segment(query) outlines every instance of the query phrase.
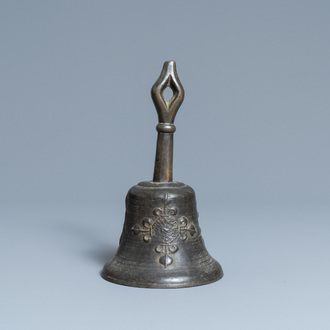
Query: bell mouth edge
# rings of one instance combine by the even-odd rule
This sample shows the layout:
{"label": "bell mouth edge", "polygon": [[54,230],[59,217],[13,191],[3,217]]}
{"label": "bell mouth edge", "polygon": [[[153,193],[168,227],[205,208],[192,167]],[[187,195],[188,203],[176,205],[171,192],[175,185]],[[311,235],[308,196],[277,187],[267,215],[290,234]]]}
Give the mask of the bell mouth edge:
{"label": "bell mouth edge", "polygon": [[167,276],[160,278],[156,281],[143,281],[131,279],[129,280],[124,278],[124,276],[113,276],[109,274],[109,270],[105,266],[100,273],[101,277],[105,280],[112,283],[116,284],[130,287],[154,289],[174,289],[194,287],[211,284],[223,278],[224,274],[222,268],[218,262],[214,260],[215,262],[214,264],[215,268],[212,274],[196,274],[200,276],[190,276],[170,277],[171,281],[168,281],[169,277]]}

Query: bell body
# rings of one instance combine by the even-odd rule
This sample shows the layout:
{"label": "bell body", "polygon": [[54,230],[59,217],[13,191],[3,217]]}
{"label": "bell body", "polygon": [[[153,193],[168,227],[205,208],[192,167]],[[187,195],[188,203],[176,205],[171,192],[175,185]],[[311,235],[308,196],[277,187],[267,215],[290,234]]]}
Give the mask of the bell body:
{"label": "bell body", "polygon": [[211,257],[205,247],[198,221],[198,215],[194,190],[190,186],[177,182],[171,182],[161,183],[148,181],[140,183],[129,190],[126,199],[126,216],[118,250],[112,261],[108,262],[104,267],[102,274],[103,278],[114,283],[135,287],[158,288],[175,288],[197,286],[211,283],[220,279],[223,275],[222,269],[218,262]]}

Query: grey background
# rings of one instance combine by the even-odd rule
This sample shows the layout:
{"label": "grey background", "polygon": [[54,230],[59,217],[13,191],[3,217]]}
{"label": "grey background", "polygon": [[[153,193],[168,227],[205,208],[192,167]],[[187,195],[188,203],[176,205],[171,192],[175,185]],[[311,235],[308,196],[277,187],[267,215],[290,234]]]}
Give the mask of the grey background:
{"label": "grey background", "polygon": [[[1,259],[0,288],[0,324],[3,329],[106,329],[184,328],[199,329],[329,329],[330,282],[329,278],[330,158],[329,150],[330,62],[330,2],[325,1],[41,1],[2,1],[0,9],[1,60],[0,163],[0,255]],[[191,185],[196,190],[201,225],[208,250],[223,266],[226,276],[219,282],[208,286],[181,290],[152,290],[121,287],[103,281],[99,275],[102,265],[115,252],[123,223],[125,194],[130,187],[140,181],[152,179],[156,134],[157,115],[150,97],[150,89],[160,73],[164,60],[176,59],[178,73],[186,92],[185,100],[176,118],[174,179]]]}

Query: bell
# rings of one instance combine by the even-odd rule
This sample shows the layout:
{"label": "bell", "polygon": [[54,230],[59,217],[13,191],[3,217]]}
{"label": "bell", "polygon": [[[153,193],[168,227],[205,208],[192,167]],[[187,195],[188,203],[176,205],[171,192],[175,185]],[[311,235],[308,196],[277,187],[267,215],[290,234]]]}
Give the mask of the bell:
{"label": "bell", "polygon": [[[183,183],[173,181],[172,177],[173,159],[173,136],[176,129],[174,122],[176,114],[184,99],[184,91],[177,74],[175,61],[166,61],[161,73],[150,92],[158,114],[159,122],[157,126],[158,136],[153,181],[141,182],[130,189],[126,198],[126,212],[124,225],[118,250],[113,259],[105,264],[102,273],[104,279],[114,283],[128,286],[150,288],[179,288],[203,285],[214,282],[222,278],[223,272],[219,263],[210,256],[205,247],[198,221],[195,193],[191,187]],[[172,97],[168,102],[163,95],[164,91],[168,86],[174,92]]]}

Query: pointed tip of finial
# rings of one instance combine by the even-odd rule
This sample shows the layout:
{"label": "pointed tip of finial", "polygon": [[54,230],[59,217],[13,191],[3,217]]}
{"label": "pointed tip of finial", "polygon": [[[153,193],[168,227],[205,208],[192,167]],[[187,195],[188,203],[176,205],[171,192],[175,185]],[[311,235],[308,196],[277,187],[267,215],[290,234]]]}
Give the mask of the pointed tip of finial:
{"label": "pointed tip of finial", "polygon": [[176,72],[176,62],[173,60],[168,60],[170,61],[165,61],[164,64],[163,69],[167,72],[172,72],[172,73]]}

